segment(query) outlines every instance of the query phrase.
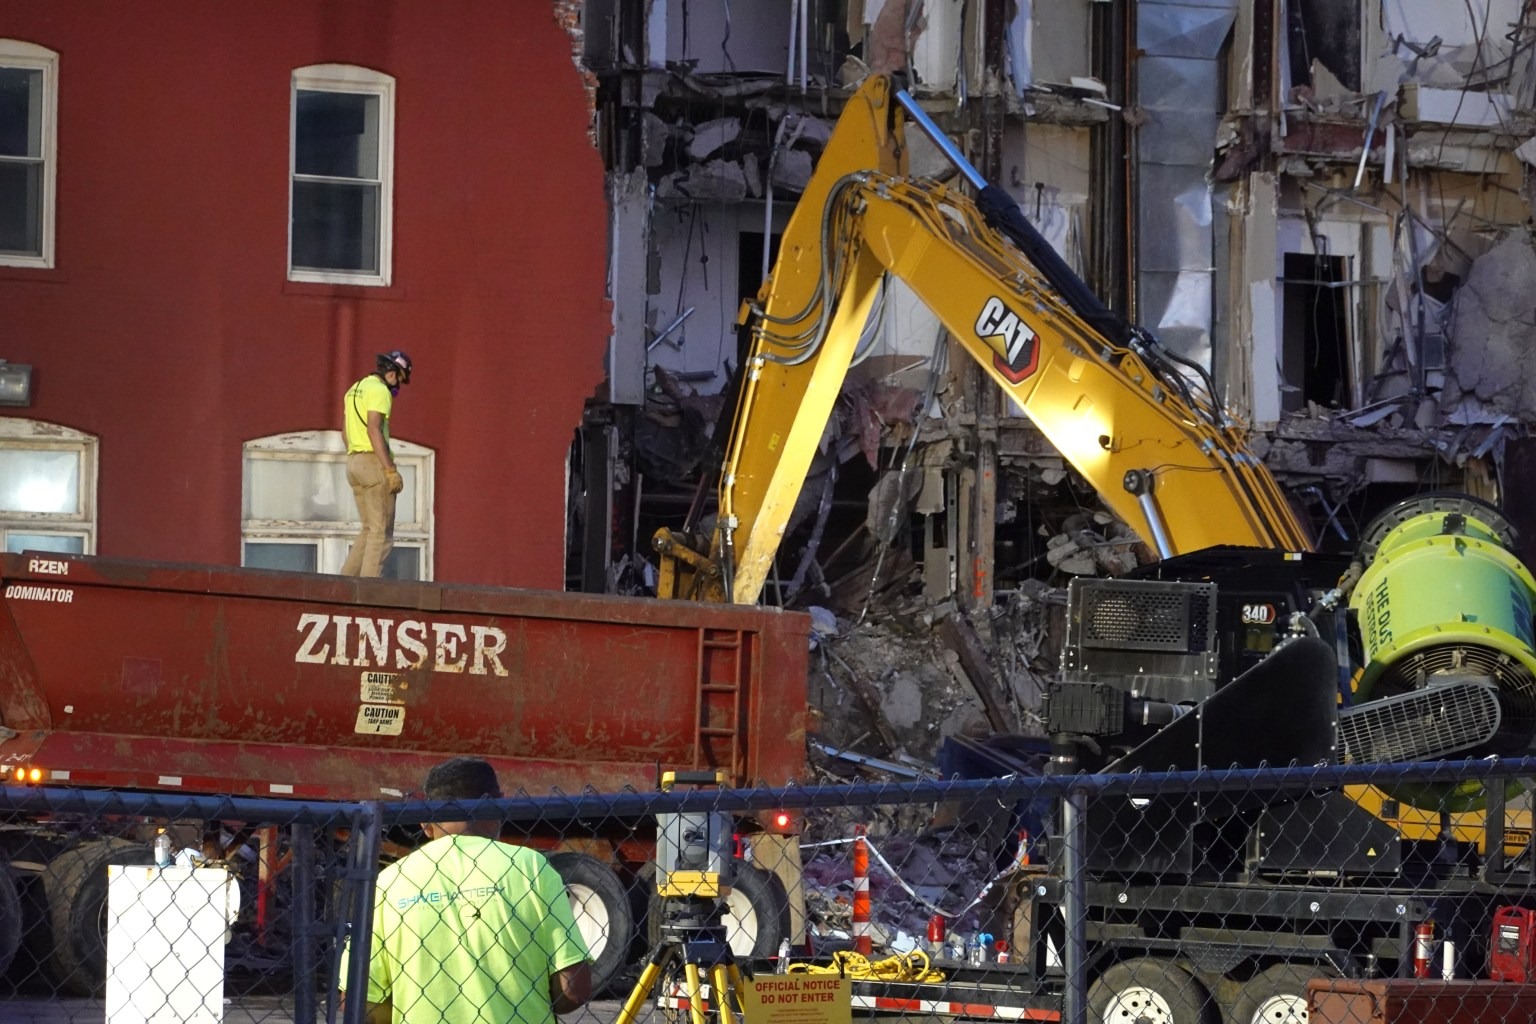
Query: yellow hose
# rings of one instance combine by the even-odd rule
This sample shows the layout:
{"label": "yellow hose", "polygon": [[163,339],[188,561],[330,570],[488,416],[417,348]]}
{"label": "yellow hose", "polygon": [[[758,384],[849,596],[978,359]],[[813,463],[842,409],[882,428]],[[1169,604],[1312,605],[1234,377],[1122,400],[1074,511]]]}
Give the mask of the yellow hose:
{"label": "yellow hose", "polygon": [[945,976],[942,972],[932,968],[930,958],[921,950],[915,949],[904,955],[896,955],[876,961],[854,951],[840,951],[832,954],[832,963],[826,966],[809,963],[789,963],[787,973],[804,973],[818,975],[836,975],[855,980],[866,980],[935,983],[943,981]]}

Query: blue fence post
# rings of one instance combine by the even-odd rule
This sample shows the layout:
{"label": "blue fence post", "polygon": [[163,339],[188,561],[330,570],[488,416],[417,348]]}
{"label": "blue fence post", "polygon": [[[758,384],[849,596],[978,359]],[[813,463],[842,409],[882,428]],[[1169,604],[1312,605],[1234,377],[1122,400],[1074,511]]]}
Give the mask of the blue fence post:
{"label": "blue fence post", "polygon": [[295,1020],[313,1021],[316,1015],[317,969],[315,950],[316,908],[314,886],[315,842],[316,828],[309,823],[296,823],[291,827],[290,846],[292,859],[293,923],[294,936],[293,963]]}
{"label": "blue fence post", "polygon": [[349,996],[344,1005],[343,1024],[364,1024],[366,1019],[368,983],[375,893],[382,832],[381,808],[377,801],[363,805],[359,813],[354,833],[357,839],[353,846],[350,868],[352,899],[349,927],[349,955],[347,985]]}
{"label": "blue fence post", "polygon": [[1074,786],[1064,795],[1062,805],[1064,890],[1062,907],[1065,923],[1063,958],[1066,985],[1063,1000],[1062,1024],[1086,1024],[1086,923],[1087,883],[1086,879],[1087,787]]}

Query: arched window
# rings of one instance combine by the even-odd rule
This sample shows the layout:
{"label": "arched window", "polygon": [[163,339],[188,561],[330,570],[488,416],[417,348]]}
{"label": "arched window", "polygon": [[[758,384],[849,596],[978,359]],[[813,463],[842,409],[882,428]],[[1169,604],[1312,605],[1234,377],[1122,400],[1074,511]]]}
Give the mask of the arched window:
{"label": "arched window", "polygon": [[[360,527],[354,498],[346,477],[346,458],[341,431],[327,430],[274,435],[245,442],[243,460],[242,566],[328,573],[338,572]],[[397,499],[394,547],[384,566],[385,578],[427,580],[432,578],[432,533],[435,454],[431,449],[393,437],[389,443],[405,486]]]}
{"label": "arched window", "polygon": [[38,420],[0,416],[0,539],[6,551],[40,550],[84,554],[96,553],[96,487],[98,467],[98,438],[79,431]]}
{"label": "arched window", "polygon": [[327,64],[299,68],[292,73],[290,176],[289,280],[386,286],[391,278],[392,185],[395,80],[390,76],[353,65]]}

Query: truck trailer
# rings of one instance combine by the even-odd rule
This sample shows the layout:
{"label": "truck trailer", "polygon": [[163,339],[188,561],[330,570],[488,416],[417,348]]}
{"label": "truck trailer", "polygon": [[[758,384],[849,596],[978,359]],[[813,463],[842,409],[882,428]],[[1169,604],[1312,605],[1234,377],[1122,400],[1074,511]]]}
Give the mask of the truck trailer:
{"label": "truck trailer", "polygon": [[[42,553],[0,554],[0,763],[8,783],[350,801],[409,799],[432,764],[452,755],[479,755],[495,765],[507,792],[651,791],[665,770],[720,770],[732,784],[784,785],[804,775],[808,616],[770,609],[461,585],[398,582]],[[56,933],[42,958],[57,985],[75,992],[94,991],[102,975],[100,916],[77,905],[103,899],[105,864],[150,862],[151,846],[140,836],[83,833],[39,819],[0,830],[0,916],[18,904],[12,887],[34,888]],[[541,831],[516,838],[549,850],[577,902],[600,986],[624,968],[636,930],[629,889],[653,854],[653,823],[615,823],[610,833],[588,823],[551,821]],[[758,927],[736,936],[744,954],[777,947],[787,915],[783,887],[745,864],[737,917]],[[276,863],[276,829],[260,835],[263,867]],[[216,842],[218,825],[211,822],[189,845]]]}

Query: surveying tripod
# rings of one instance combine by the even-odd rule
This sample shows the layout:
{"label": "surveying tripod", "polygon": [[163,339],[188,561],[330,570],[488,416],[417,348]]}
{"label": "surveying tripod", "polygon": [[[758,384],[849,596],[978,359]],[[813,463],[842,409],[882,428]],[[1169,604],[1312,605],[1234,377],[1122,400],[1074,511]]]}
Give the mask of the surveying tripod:
{"label": "surveying tripod", "polygon": [[657,982],[675,978],[678,965],[682,967],[684,984],[683,991],[693,1024],[707,1024],[702,984],[707,975],[710,988],[710,1001],[720,1024],[731,1024],[743,1010],[744,976],[735,961],[721,922],[722,910],[710,899],[668,900],[664,898],[661,937],[614,1024],[635,1024],[638,1013],[652,995]]}
{"label": "surveying tripod", "polygon": [[[723,897],[728,895],[731,831],[729,817],[718,812],[657,814],[658,828],[656,885],[662,917],[660,938],[614,1024],[633,1024],[659,980],[671,983],[681,965],[691,1024],[707,1024],[702,984],[708,978],[713,1009],[720,1024],[734,1024],[737,1014],[744,1014],[744,978],[725,935]],[[722,785],[724,772],[670,772],[662,775],[660,789],[668,792],[674,784]]]}

